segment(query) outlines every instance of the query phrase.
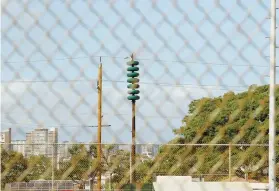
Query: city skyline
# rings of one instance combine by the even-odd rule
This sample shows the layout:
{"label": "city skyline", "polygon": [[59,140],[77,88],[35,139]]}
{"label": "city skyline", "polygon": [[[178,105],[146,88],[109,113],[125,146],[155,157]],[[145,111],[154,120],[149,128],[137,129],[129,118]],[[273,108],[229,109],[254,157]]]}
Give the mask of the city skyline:
{"label": "city skyline", "polygon": [[[50,128],[38,127],[29,132],[26,133],[26,139],[18,140],[13,139],[12,134],[13,133],[9,134],[11,138],[10,141],[2,142],[0,144],[7,145],[11,145],[6,148],[23,154],[23,156],[28,157],[36,155],[42,155],[48,157],[56,156],[58,161],[63,160],[71,155],[69,153],[69,148],[74,145],[79,144],[84,144],[88,150],[90,145],[97,144],[97,141],[85,142],[73,142],[65,140],[59,142],[58,139],[59,137],[58,128]],[[140,154],[149,158],[153,157],[158,153],[159,149],[159,144],[154,144],[148,143],[150,144],[136,144],[136,153]],[[131,147],[130,148],[131,144],[111,144],[101,143],[104,145],[113,145],[113,152],[119,150],[123,150],[130,151]],[[8,132],[12,132],[12,128],[10,128]],[[0,133],[6,133],[6,131]]]}

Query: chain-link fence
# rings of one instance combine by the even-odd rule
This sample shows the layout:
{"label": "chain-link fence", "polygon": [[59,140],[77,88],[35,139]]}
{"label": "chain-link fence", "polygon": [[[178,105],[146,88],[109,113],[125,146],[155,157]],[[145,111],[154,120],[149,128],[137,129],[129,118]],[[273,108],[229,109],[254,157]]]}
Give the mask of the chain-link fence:
{"label": "chain-link fence", "polygon": [[[2,39],[1,60],[1,184],[13,186],[24,185],[34,185],[37,180],[45,179],[40,184],[51,185],[51,189],[77,189],[89,189],[95,186],[98,172],[102,171],[102,183],[106,189],[118,188],[130,182],[132,158],[131,153],[132,107],[131,101],[127,100],[127,58],[131,55],[140,65],[129,68],[139,80],[131,79],[134,97],[128,99],[139,99],[135,108],[136,115],[135,140],[137,145],[135,158],[134,181],[139,184],[152,183],[156,176],[163,175],[191,176],[198,181],[246,181],[268,182],[268,164],[269,84],[270,2],[263,0],[203,0],[135,1],[123,0],[115,1],[49,0],[45,1],[25,0],[2,0],[1,5],[1,35]],[[98,146],[97,128],[100,121],[102,126],[102,166],[96,161]],[[101,117],[98,118],[98,95],[102,94]],[[102,62],[102,89],[100,89],[98,70]],[[276,92],[276,110],[279,105],[279,91],[277,87]],[[57,181],[65,181],[60,184],[70,184],[71,188],[61,186]],[[279,120],[278,110],[276,111],[276,128]],[[140,92],[136,91],[138,83]]]}
{"label": "chain-link fence", "polygon": [[[155,181],[157,176],[190,176],[196,181],[224,181],[233,182],[238,181],[259,182],[268,183],[268,145],[228,144],[167,144],[163,145],[145,144],[137,144],[136,147],[135,184],[139,187],[150,185]],[[97,144],[55,144],[50,146],[46,149],[45,145],[33,145],[22,145],[25,149],[21,151],[16,150],[18,145],[11,145],[12,150],[3,149],[1,154],[2,176],[2,184],[13,190],[29,190],[44,189],[48,190],[53,189],[57,190],[74,189],[88,189],[93,188],[96,182],[96,177],[98,169],[97,157]],[[130,164],[131,158],[130,145],[120,144],[107,144],[102,146],[102,187],[106,190],[117,190],[122,188],[128,184],[130,180]],[[47,155],[48,150],[55,151],[51,155]],[[279,156],[276,157],[278,162]]]}

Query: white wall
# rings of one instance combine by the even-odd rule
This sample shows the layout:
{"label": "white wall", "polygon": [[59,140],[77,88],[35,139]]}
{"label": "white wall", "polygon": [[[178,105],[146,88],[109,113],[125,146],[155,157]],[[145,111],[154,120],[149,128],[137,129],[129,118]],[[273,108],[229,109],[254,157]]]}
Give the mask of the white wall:
{"label": "white wall", "polygon": [[153,183],[153,184],[155,191],[194,191],[247,191],[253,191],[253,189],[257,189],[257,191],[266,191],[266,188],[268,188],[268,184],[264,183],[260,183],[238,182],[192,182],[192,177],[188,176],[157,176],[156,182]]}

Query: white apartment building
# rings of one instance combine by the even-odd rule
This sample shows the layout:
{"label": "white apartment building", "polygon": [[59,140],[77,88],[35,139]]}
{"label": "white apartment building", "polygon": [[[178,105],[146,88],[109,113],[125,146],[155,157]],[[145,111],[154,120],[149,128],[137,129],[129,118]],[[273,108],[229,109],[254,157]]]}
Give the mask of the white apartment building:
{"label": "white apartment building", "polygon": [[58,129],[56,128],[46,129],[48,128],[38,128],[28,133],[26,133],[26,143],[25,152],[27,157],[33,155],[44,155],[48,157],[57,156],[57,152],[58,134]]}
{"label": "white apartment building", "polygon": [[13,151],[18,152],[23,154],[24,157],[25,155],[25,147],[26,141],[24,140],[13,140],[11,141],[12,149]]}
{"label": "white apartment building", "polygon": [[11,128],[8,129],[3,131],[1,131],[1,138],[0,142],[1,140],[1,145],[3,145],[3,148],[9,150],[11,150]]}

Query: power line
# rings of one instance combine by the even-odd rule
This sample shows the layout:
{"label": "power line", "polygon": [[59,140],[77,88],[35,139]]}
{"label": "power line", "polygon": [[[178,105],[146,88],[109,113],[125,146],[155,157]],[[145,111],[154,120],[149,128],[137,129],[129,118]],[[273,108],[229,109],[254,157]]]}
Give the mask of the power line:
{"label": "power line", "polygon": [[[146,118],[163,118],[172,119],[176,119],[177,118],[181,119],[184,117],[179,116],[181,117],[177,116],[146,116],[138,115],[139,118],[143,117]],[[130,114],[113,114],[114,116],[121,115],[132,115]]]}
{"label": "power line", "polygon": [[93,82],[98,80],[96,79],[89,80],[83,79],[85,80],[23,80],[7,81],[1,81],[1,83],[7,83],[5,84],[10,83],[61,83],[76,82]]}
{"label": "power line", "polygon": [[[212,62],[202,62],[190,61],[172,60],[153,59],[147,58],[137,58],[137,60],[142,61],[152,61],[169,63],[173,63],[190,64],[196,64],[211,65],[230,66],[234,66],[239,67],[243,66],[250,67],[270,67],[267,65],[260,65],[242,64],[238,64],[234,65],[230,64],[224,64]],[[102,57],[102,58],[121,59],[125,60],[125,57],[113,56],[97,55],[94,55],[90,56],[72,57],[59,58],[49,59],[34,60],[14,61],[10,61],[2,62],[6,64],[15,63],[29,63],[44,62],[48,62],[58,60],[56,61],[65,60],[73,60],[91,58],[98,58]]]}
{"label": "power line", "polygon": [[[250,86],[246,86],[234,85],[236,86],[230,85],[223,86],[213,85],[198,85],[183,83],[175,83],[177,84],[168,83],[144,82],[140,82],[140,84],[149,85],[170,86],[168,87],[182,87],[189,86],[189,88],[208,88],[212,89],[229,90],[226,88],[247,88]],[[79,82],[92,82],[97,80],[95,79],[93,80],[60,80],[50,81],[44,80],[40,80],[24,81],[26,80],[20,81],[1,81],[1,83],[7,83],[5,84],[12,83],[57,83],[55,82],[60,83]],[[126,81],[122,80],[103,80],[104,82],[121,83],[127,83]],[[238,90],[241,91],[243,90]]]}
{"label": "power line", "polygon": [[[166,83],[158,82],[160,83],[148,82],[139,82],[139,84],[153,85],[168,86],[191,86],[206,87],[221,87],[221,86],[213,85],[195,85],[187,83],[180,83],[174,84],[170,83]],[[123,83],[127,83],[126,81],[122,80],[104,80],[102,81],[112,82]],[[239,87],[246,88],[249,86],[239,86],[241,85],[237,86],[229,85],[227,86],[223,86],[224,87]]]}
{"label": "power line", "polygon": [[196,62],[194,61],[190,62],[175,60],[169,60],[153,59],[149,59],[141,58],[143,59],[138,59],[136,60],[143,61],[145,60],[150,61],[164,62],[168,63],[167,62],[171,63],[175,63],[192,64],[202,64],[206,66],[207,65],[212,65],[229,66],[233,66],[231,67],[235,66],[242,67],[240,66],[253,67],[270,67],[267,65],[268,66],[263,65],[259,65],[243,64],[238,64],[234,65],[230,64],[225,64],[210,62]]}
{"label": "power line", "polygon": [[7,61],[2,63],[8,63],[6,64],[13,63],[29,63],[44,62],[48,62],[56,60],[74,60],[78,59],[95,58],[96,57],[101,58],[99,57],[106,58],[111,58],[120,59],[124,59],[124,57],[111,56],[107,56],[106,56],[95,55],[89,56],[73,57],[69,57],[59,58],[49,59],[33,60],[16,61]]}
{"label": "power line", "polygon": [[[169,118],[167,119],[176,118],[181,118],[181,116],[166,116],[168,117],[164,116],[155,116],[149,115],[151,116],[145,116],[139,115],[139,117],[154,118]],[[103,113],[103,115],[112,116],[128,115],[131,115],[127,113]],[[92,113],[75,113],[75,115],[94,115],[94,116],[98,114]],[[20,112],[3,112],[0,114],[7,115],[15,113],[23,113],[24,111]]]}
{"label": "power line", "polygon": [[[57,124],[49,125],[45,125],[42,123],[39,124],[38,122],[38,124],[34,123],[25,123],[9,122],[1,121],[1,124],[8,124],[15,125],[30,126],[34,126],[49,127],[95,127],[95,124],[94,126],[92,125],[82,125],[78,124],[74,125],[68,124]],[[104,126],[108,126],[110,125],[106,125]]]}
{"label": "power line", "polygon": [[[13,122],[5,121],[1,121],[1,124],[9,124],[13,125],[30,126],[34,126],[51,127],[94,127],[96,126],[88,125],[72,124],[52,124],[54,125],[39,123],[27,123]],[[174,119],[178,118],[181,119],[184,117],[174,116],[167,117],[163,116],[140,116],[138,117],[155,118],[163,118],[170,119]],[[116,114],[119,115],[129,115],[127,114]],[[104,126],[108,126],[110,125],[106,125]]]}

